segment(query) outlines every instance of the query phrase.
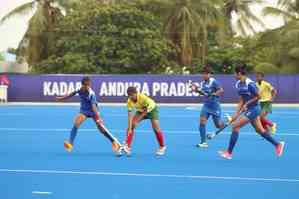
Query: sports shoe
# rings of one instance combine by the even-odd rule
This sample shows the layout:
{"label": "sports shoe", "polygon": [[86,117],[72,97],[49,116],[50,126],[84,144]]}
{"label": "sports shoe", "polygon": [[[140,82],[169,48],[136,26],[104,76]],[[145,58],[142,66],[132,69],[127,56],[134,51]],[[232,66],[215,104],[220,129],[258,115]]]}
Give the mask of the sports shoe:
{"label": "sports shoe", "polygon": [[275,134],[277,130],[277,124],[275,123],[273,123],[272,127],[271,125],[271,130],[272,134]]}
{"label": "sports shoe", "polygon": [[123,147],[123,151],[125,152],[126,156],[131,156],[131,147],[129,147],[126,143]]}
{"label": "sports shoe", "polygon": [[276,155],[279,157],[281,157],[284,151],[285,142],[281,141],[275,148],[276,148]]}
{"label": "sports shoe", "polygon": [[73,145],[67,141],[64,141],[64,148],[69,152],[71,152],[73,148]]}
{"label": "sports shoe", "polygon": [[218,153],[222,158],[230,160],[232,159],[232,154],[230,153],[226,150],[224,151],[218,151]]}
{"label": "sports shoe", "polygon": [[156,155],[159,156],[163,156],[165,154],[167,147],[166,146],[162,146],[164,147],[160,147],[156,152]]}
{"label": "sports shoe", "polygon": [[117,156],[121,156],[122,154],[122,148],[121,144],[117,141],[114,141],[112,144],[112,149]]}
{"label": "sports shoe", "polygon": [[195,145],[200,148],[208,148],[208,143],[206,142],[205,142]]}

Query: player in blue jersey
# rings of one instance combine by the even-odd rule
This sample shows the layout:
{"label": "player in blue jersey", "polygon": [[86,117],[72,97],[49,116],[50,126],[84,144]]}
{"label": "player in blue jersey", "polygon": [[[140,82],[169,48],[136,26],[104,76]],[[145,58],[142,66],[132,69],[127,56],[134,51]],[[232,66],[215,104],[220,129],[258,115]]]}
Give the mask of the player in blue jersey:
{"label": "player in blue jersey", "polygon": [[199,124],[200,122],[199,128],[201,139],[200,143],[195,146],[202,148],[207,148],[208,146],[206,132],[206,124],[210,116],[212,117],[214,124],[217,128],[221,128],[224,127],[224,123],[221,119],[221,109],[219,97],[221,96],[224,91],[224,90],[220,84],[216,79],[211,76],[212,72],[210,67],[204,67],[202,72],[202,76],[203,80],[200,84],[199,88],[196,87],[198,86],[193,85],[192,88],[193,91],[200,91],[203,95],[203,106],[201,110]]}
{"label": "player in blue jersey", "polygon": [[[259,92],[255,82],[250,79],[246,75],[245,67],[236,67],[235,72],[235,76],[237,81],[235,86],[237,90],[240,97],[236,112],[232,118],[233,124],[232,134],[231,135],[229,145],[227,150],[223,151],[219,151],[220,156],[226,159],[232,159],[232,154],[234,147],[237,142],[239,136],[239,132],[242,127],[250,122],[253,127],[255,128],[256,132],[260,134],[264,139],[273,144],[276,150],[276,154],[279,158],[283,153],[285,143],[276,141],[263,127],[260,120],[261,109],[258,101],[259,99]],[[238,119],[243,112],[245,114]]]}
{"label": "player in blue jersey", "polygon": [[58,97],[55,98],[59,101],[62,101],[71,97],[77,94],[79,95],[80,99],[80,113],[76,116],[75,120],[74,125],[71,131],[69,140],[64,142],[64,146],[67,151],[70,152],[72,151],[74,143],[74,141],[76,137],[78,129],[83,122],[88,118],[92,118],[95,122],[99,130],[112,144],[113,151],[118,155],[120,155],[122,149],[121,145],[117,139],[109,132],[105,126],[104,127],[103,121],[100,117],[98,110],[98,103],[96,99],[96,96],[94,92],[91,88],[91,80],[89,77],[85,77],[81,80],[82,85],[80,89],[64,96]]}

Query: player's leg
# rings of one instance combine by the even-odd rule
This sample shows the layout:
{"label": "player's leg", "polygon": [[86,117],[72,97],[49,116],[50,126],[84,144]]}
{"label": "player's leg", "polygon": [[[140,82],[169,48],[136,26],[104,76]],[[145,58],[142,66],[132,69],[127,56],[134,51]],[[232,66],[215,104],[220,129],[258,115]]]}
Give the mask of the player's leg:
{"label": "player's leg", "polygon": [[283,142],[279,142],[277,141],[264,129],[260,120],[260,116],[259,115],[256,119],[251,122],[252,126],[255,128],[256,132],[258,132],[263,138],[269,142],[275,147],[277,156],[279,157],[283,154],[284,146],[285,143]]}
{"label": "player's leg", "polygon": [[206,125],[209,117],[209,113],[202,111],[201,114],[199,121],[199,125],[200,139],[200,143],[195,146],[202,148],[206,148],[208,147],[206,131]]}
{"label": "player's leg", "polygon": [[78,129],[82,123],[86,120],[87,117],[84,114],[80,113],[76,116],[75,120],[72,130],[71,129],[69,141],[65,141],[64,144],[65,149],[69,152],[71,152],[73,148],[74,142],[77,135]]}
{"label": "player's leg", "polygon": [[159,120],[156,118],[152,118],[151,121],[152,126],[154,133],[155,131],[156,138],[159,144],[159,148],[156,153],[158,155],[164,155],[166,150],[166,147],[164,141],[164,137],[160,127]]}
{"label": "player's leg", "polygon": [[128,157],[129,156],[131,155],[131,147],[135,131],[135,129],[138,125],[143,119],[141,116],[142,115],[138,112],[137,111],[133,118],[132,129],[133,130],[127,129],[127,134],[125,143],[124,147],[124,151]]}
{"label": "player's leg", "polygon": [[263,126],[267,131],[268,127],[271,127],[271,130],[273,134],[276,132],[277,125],[271,121],[272,120],[267,119],[267,115],[270,113],[272,113],[272,103],[270,102],[261,102],[261,106],[262,112],[260,116],[260,119]]}
{"label": "player's leg", "polygon": [[225,125],[224,121],[221,119],[221,108],[219,107],[220,108],[216,109],[212,115],[212,117],[215,127],[219,129],[224,127]]}
{"label": "player's leg", "polygon": [[199,130],[201,139],[199,144],[196,145],[197,147],[206,148],[208,147],[207,141],[206,130],[206,124],[210,116],[210,114],[208,108],[204,105],[201,110],[199,122]]}
{"label": "player's leg", "polygon": [[242,127],[250,122],[250,119],[248,117],[244,116],[242,116],[239,120],[233,123],[232,133],[231,134],[228,149],[225,151],[219,151],[220,156],[226,159],[231,159],[232,157],[233,150],[238,140],[239,136],[239,132]]}

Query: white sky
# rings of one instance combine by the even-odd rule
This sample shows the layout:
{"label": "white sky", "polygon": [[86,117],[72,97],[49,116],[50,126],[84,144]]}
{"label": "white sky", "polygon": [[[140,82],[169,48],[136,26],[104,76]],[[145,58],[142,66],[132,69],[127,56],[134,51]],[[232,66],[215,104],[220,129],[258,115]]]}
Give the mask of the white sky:
{"label": "white sky", "polygon": [[[25,32],[27,25],[28,21],[32,14],[31,14],[27,16],[20,16],[12,18],[0,26],[0,52],[3,51],[7,50],[8,47],[12,47],[16,48],[18,45]],[[10,11],[16,7],[23,4],[23,3],[30,2],[30,0],[0,0],[0,18],[1,18]],[[268,17],[262,17],[263,20],[266,25],[267,23],[267,28],[274,28],[282,25],[282,20],[278,18]],[[262,6],[253,6],[253,7],[255,11],[258,15],[261,15]],[[265,0],[265,5],[270,5],[274,6],[276,2],[276,0]],[[262,30],[261,27],[257,27],[257,29]]]}

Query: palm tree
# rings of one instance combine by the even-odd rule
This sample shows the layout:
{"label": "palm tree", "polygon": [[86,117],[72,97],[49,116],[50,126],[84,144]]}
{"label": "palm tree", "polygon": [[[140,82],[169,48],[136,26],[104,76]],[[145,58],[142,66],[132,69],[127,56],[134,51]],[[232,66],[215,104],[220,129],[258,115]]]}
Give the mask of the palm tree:
{"label": "palm tree", "polygon": [[202,0],[177,0],[172,8],[172,12],[168,18],[166,26],[166,31],[169,38],[172,42],[176,49],[179,56],[179,60],[180,64],[185,65],[191,65],[193,57],[200,55],[203,64],[205,63],[205,59],[207,51],[208,41],[208,27],[217,24],[219,19],[220,13],[218,8],[217,10],[217,4],[218,0],[212,0],[208,1]]}
{"label": "palm tree", "polygon": [[176,49],[179,56],[179,62],[183,65],[191,65],[193,56],[193,47],[192,43],[198,39],[199,26],[198,23],[200,19],[198,14],[192,9],[191,4],[189,0],[178,0],[172,12],[167,21],[166,29],[168,37],[172,42]]}
{"label": "palm tree", "polygon": [[54,26],[59,16],[62,16],[62,6],[65,12],[69,12],[71,7],[75,2],[77,0],[33,0],[20,6],[19,6],[11,11],[3,17],[0,21],[0,25],[9,19],[16,16],[21,15],[25,15],[35,10],[33,15],[29,21],[28,27],[24,36],[19,45],[17,52],[18,57],[24,58],[30,66],[31,65],[39,62],[48,55],[49,44],[51,43],[51,35],[53,31]]}
{"label": "palm tree", "polygon": [[274,46],[279,45],[279,56],[278,65],[285,68],[286,71],[297,72],[299,71],[298,65],[299,63],[299,45],[298,47],[299,39],[299,0],[279,0],[275,7],[268,7],[264,8],[263,13],[265,15],[279,16],[283,18],[285,23],[283,26],[275,30],[276,35],[275,40]]}
{"label": "palm tree", "polygon": [[[258,24],[264,27],[264,25],[262,21],[257,17],[251,9],[250,6],[254,4],[259,4],[263,2],[263,0],[224,0],[224,11],[226,19],[228,24],[229,30],[231,34],[233,33],[240,32],[242,36],[243,35],[248,35],[248,33],[256,33],[256,31],[254,27],[254,23]],[[236,14],[238,18],[236,26],[236,28],[233,27],[232,22],[234,12]]]}

